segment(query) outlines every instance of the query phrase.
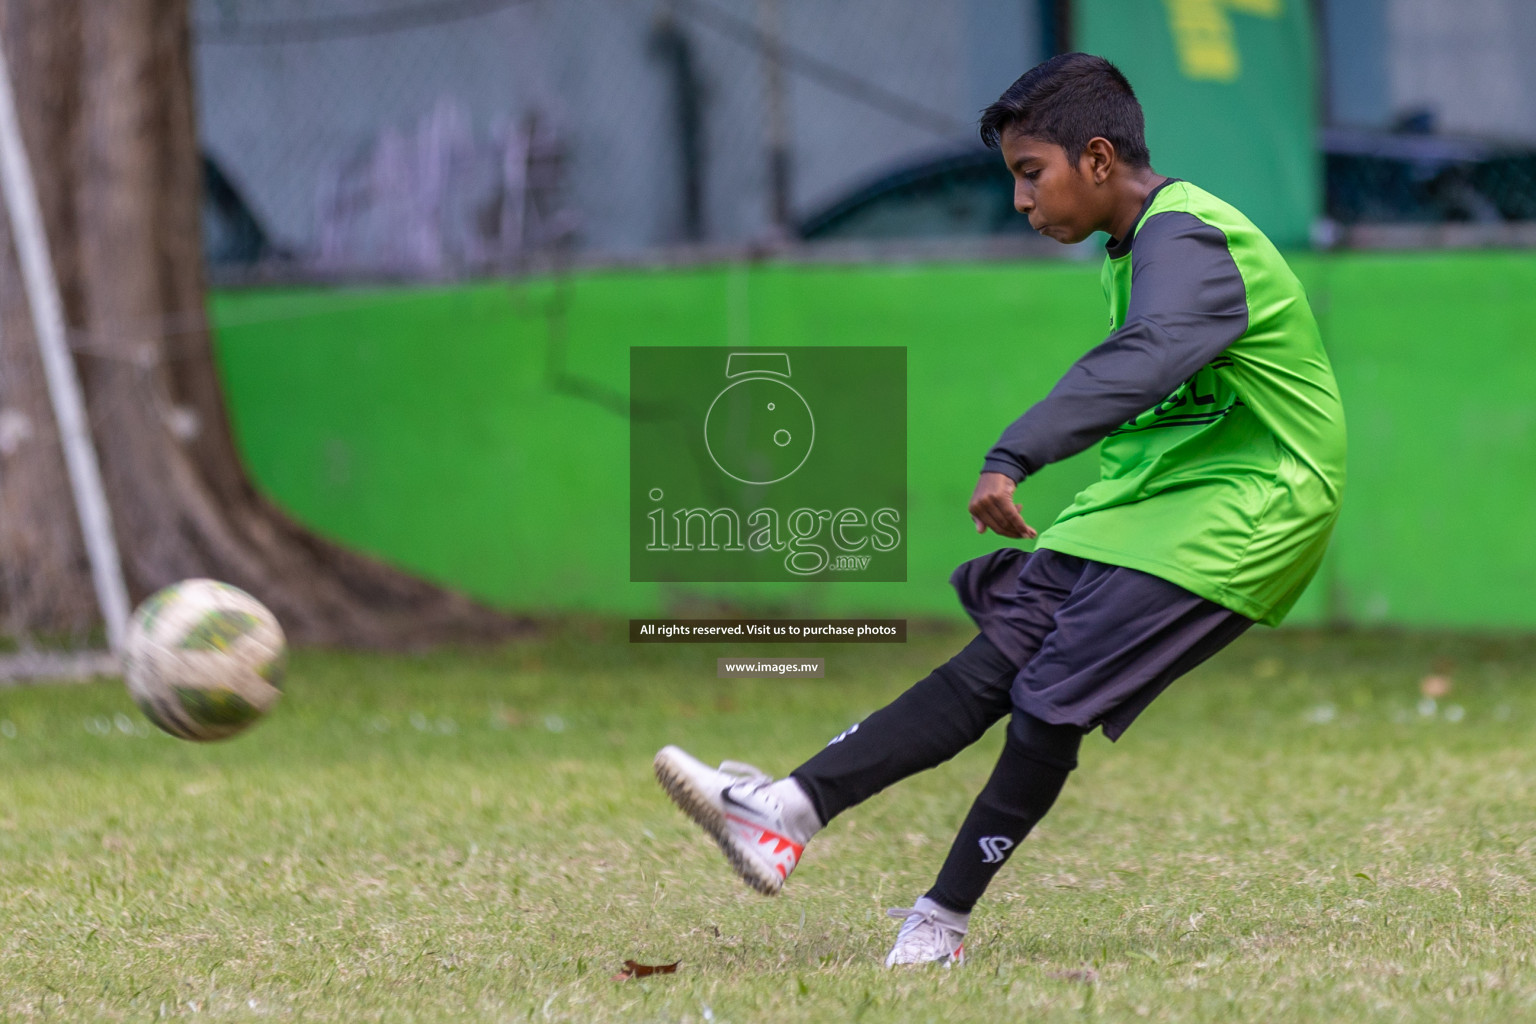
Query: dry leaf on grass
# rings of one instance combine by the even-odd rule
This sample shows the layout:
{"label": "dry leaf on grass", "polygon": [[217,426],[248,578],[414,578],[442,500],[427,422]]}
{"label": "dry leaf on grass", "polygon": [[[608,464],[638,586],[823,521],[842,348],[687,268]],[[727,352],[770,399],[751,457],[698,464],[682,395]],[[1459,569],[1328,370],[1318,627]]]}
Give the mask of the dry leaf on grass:
{"label": "dry leaf on grass", "polygon": [[642,964],[631,959],[624,961],[624,969],[614,976],[614,980],[627,980],[638,977],[645,977],[656,974],[671,974],[676,972],[681,961],[675,961],[669,964],[653,965]]}

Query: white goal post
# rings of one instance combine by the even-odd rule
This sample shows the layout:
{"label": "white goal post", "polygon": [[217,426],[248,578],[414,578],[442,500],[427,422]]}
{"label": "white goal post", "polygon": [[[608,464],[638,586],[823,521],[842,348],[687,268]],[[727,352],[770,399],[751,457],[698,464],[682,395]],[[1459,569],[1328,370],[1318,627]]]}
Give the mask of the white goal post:
{"label": "white goal post", "polygon": [[[31,170],[21,135],[4,41],[0,37],[0,181],[23,276],[54,415],[58,425],[70,483],[89,561],[97,600],[112,654],[120,652],[130,610],[126,585],[78,376],[68,347],[62,305]],[[87,660],[93,669],[101,666],[100,655]],[[73,664],[67,658],[53,666],[61,669]],[[46,659],[31,668],[45,668],[54,662]]]}

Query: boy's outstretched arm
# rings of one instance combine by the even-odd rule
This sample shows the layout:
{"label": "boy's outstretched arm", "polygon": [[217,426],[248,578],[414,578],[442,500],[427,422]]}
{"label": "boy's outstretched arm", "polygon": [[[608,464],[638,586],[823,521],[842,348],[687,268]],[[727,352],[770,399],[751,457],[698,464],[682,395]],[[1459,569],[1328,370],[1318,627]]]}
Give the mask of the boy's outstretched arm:
{"label": "boy's outstretched arm", "polygon": [[[1221,231],[1186,213],[1171,211],[1151,216],[1134,236],[1132,251],[1132,290],[1125,323],[1077,361],[1045,397],[1009,426],[985,459],[983,477],[998,473],[1016,482],[1045,466],[1087,449],[1122,424],[1155,406],[1248,329],[1248,309],[1244,284]],[[996,494],[996,484],[988,486],[988,498]]]}

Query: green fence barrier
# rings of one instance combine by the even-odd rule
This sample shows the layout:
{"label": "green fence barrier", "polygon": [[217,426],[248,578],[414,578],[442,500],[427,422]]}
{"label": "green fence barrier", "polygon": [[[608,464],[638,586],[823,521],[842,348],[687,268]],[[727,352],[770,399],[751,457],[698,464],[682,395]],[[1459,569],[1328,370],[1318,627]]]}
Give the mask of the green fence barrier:
{"label": "green fence barrier", "polygon": [[[212,299],[218,351],[238,445],[259,488],[320,533],[503,607],[529,611],[582,610],[635,614],[699,611],[726,604],[768,613],[958,615],[946,578],[954,565],[1000,544],[973,532],[965,507],[984,453],[1000,431],[1102,335],[1104,317],[1096,267],[1065,262],[972,265],[752,266],[583,273],[566,279],[405,290],[266,290],[220,293]],[[1527,528],[1536,485],[1536,256],[1491,253],[1462,255],[1297,257],[1340,376],[1352,428],[1350,483],[1332,557],[1292,620],[1502,628],[1536,628],[1536,536]],[[908,355],[908,573],[906,583],[631,584],[629,580],[627,378],[631,345],[900,345]],[[1043,527],[1095,470],[1089,455],[1040,473],[1020,491],[1027,520]]]}

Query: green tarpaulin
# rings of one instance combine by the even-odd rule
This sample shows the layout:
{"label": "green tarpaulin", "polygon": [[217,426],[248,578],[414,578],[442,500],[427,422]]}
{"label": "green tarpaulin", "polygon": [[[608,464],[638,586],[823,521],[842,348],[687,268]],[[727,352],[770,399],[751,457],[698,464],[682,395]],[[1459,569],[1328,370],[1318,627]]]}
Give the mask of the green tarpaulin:
{"label": "green tarpaulin", "polygon": [[1282,247],[1307,245],[1310,226],[1319,209],[1320,164],[1315,141],[1313,41],[1308,10],[1304,0],[1078,0],[1074,5],[1075,47],[1113,60],[1127,74],[1145,109],[1153,165],[1159,172],[1187,179],[1235,205]]}

